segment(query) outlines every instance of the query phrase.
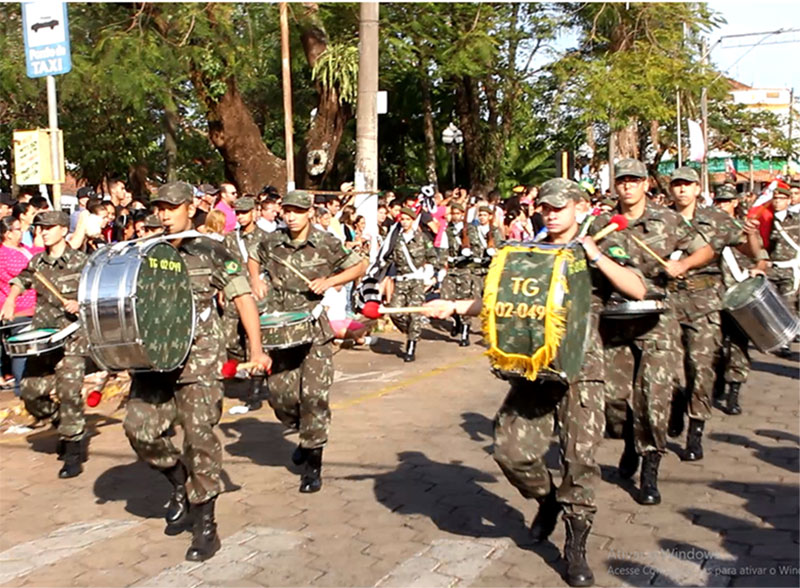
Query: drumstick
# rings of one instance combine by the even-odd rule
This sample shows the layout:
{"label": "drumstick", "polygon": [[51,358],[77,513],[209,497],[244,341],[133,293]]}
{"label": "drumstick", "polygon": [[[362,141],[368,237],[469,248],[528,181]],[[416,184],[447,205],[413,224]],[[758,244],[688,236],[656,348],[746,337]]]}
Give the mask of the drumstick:
{"label": "drumstick", "polygon": [[654,251],[645,243],[634,235],[630,233],[629,237],[648,253],[658,261],[661,265],[665,267],[669,267],[667,262]]}
{"label": "drumstick", "polygon": [[366,318],[377,319],[386,314],[401,314],[417,312],[422,312],[429,309],[427,307],[421,306],[397,307],[386,307],[382,305],[379,305],[377,301],[370,301],[365,303],[361,311],[361,312]]}
{"label": "drumstick", "polygon": [[69,301],[61,293],[51,281],[39,272],[34,272],[33,277],[39,280],[41,284],[55,296],[59,301],[62,305],[66,305]]}
{"label": "drumstick", "polygon": [[306,277],[298,270],[291,265],[287,260],[284,260],[274,255],[271,255],[272,258],[280,263],[286,267],[305,282],[308,286],[312,282]]}

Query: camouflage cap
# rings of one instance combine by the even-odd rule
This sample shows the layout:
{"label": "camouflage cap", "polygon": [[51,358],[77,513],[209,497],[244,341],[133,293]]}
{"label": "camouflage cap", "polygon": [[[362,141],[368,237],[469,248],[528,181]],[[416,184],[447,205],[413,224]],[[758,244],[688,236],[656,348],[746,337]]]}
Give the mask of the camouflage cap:
{"label": "camouflage cap", "polygon": [[721,201],[728,201],[738,199],[739,195],[734,188],[728,185],[721,185],[715,188],[715,192],[714,199]]}
{"label": "camouflage cap", "polygon": [[554,178],[544,182],[541,186],[536,200],[537,204],[547,204],[556,208],[562,208],[566,206],[569,201],[577,202],[581,200],[585,197],[586,193],[576,182],[563,178]]}
{"label": "camouflage cap", "polygon": [[646,167],[644,163],[635,159],[626,158],[619,161],[615,164],[614,173],[615,179],[628,176],[628,177],[647,178],[648,174]]}
{"label": "camouflage cap", "polygon": [[413,209],[408,207],[402,207],[400,211],[401,216],[402,215],[406,215],[415,220],[417,216],[417,212]]}
{"label": "camouflage cap", "polygon": [[146,228],[155,229],[159,228],[163,228],[160,218],[155,214],[148,214],[143,220],[143,226]]}
{"label": "camouflage cap", "polygon": [[197,188],[202,194],[207,195],[216,195],[220,190],[212,184],[204,183],[205,184],[200,184]]}
{"label": "camouflage cap", "polygon": [[464,205],[459,202],[451,202],[449,206],[451,210],[453,209],[458,210],[465,213],[465,209]]}
{"label": "camouflage cap", "polygon": [[295,190],[286,194],[282,200],[282,206],[291,206],[303,209],[308,209],[312,207],[314,203],[314,198],[312,194],[308,192],[300,190]]}
{"label": "camouflage cap", "polygon": [[64,211],[47,210],[38,213],[34,218],[34,225],[47,227],[54,226],[61,226],[68,227],[70,223],[69,214]]}
{"label": "camouflage cap", "polygon": [[700,178],[697,172],[694,168],[685,166],[674,169],[670,176],[670,183],[678,181],[683,181],[695,183],[700,183]]}
{"label": "camouflage cap", "polygon": [[193,203],[194,191],[192,186],[185,182],[170,182],[159,187],[156,194],[152,196],[150,201],[153,203],[158,202],[165,202],[170,204],[177,205],[184,203]]}
{"label": "camouflage cap", "polygon": [[251,197],[243,197],[236,200],[233,206],[234,211],[239,212],[249,212],[255,208],[255,199]]}
{"label": "camouflage cap", "polygon": [[479,213],[483,212],[488,214],[491,215],[495,212],[494,211],[491,207],[486,205],[479,206],[478,211],[478,213]]}

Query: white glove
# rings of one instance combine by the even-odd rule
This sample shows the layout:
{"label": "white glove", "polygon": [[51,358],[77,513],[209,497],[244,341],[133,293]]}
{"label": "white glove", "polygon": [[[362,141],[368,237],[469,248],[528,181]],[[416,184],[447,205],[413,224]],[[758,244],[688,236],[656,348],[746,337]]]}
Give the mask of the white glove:
{"label": "white glove", "polygon": [[490,257],[494,257],[496,253],[496,249],[494,248],[487,248],[486,250],[486,254]]}
{"label": "white glove", "polygon": [[442,282],[446,275],[446,270],[444,269],[440,269],[437,275],[437,278],[438,282]]}
{"label": "white glove", "polygon": [[472,256],[472,252],[470,248],[466,247],[468,248],[463,248],[461,251],[461,255],[465,257],[469,257]]}

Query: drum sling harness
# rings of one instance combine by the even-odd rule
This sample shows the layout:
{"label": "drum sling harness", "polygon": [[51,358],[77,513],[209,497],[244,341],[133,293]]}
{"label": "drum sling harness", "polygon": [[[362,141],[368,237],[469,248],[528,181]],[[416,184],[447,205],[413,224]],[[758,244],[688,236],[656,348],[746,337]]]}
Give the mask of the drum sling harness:
{"label": "drum sling harness", "polygon": [[784,240],[796,253],[795,257],[789,260],[777,261],[771,262],[774,267],[781,269],[792,268],[793,282],[792,292],[797,291],[800,286],[800,247],[789,235],[778,220],[774,219],[774,225],[780,235]]}
{"label": "drum sling harness", "polygon": [[428,272],[426,268],[428,267],[433,268],[427,263],[423,269],[417,268],[413,261],[409,251],[407,247],[406,242],[401,234],[399,241],[401,248],[401,250],[412,272],[396,276],[397,281],[416,280],[420,280],[424,282],[433,277],[433,272]]}
{"label": "drum sling harness", "polygon": [[741,269],[731,248],[726,246],[722,251],[722,257],[724,262],[729,269],[735,281],[742,282],[749,277],[749,273],[746,271]]}

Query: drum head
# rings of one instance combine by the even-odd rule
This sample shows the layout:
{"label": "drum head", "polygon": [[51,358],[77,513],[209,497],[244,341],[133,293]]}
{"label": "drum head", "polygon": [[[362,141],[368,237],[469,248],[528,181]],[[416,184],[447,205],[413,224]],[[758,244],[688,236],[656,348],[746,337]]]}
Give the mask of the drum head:
{"label": "drum head", "polygon": [[57,329],[45,328],[28,331],[8,337],[8,343],[20,343],[42,339],[46,339],[59,331]]}
{"label": "drum head", "polygon": [[309,316],[309,312],[299,311],[294,311],[290,312],[275,312],[263,314],[260,317],[260,323],[262,327],[269,327],[289,324],[307,320]]}
{"label": "drum head", "polygon": [[158,242],[147,249],[136,278],[136,314],[141,339],[153,367],[162,371],[170,371],[180,366],[187,356],[193,339],[195,314],[190,281],[185,263],[176,249],[167,242]]}
{"label": "drum head", "polygon": [[753,300],[757,291],[764,286],[765,276],[758,275],[734,285],[727,289],[723,298],[723,308],[731,310],[741,308]]}

